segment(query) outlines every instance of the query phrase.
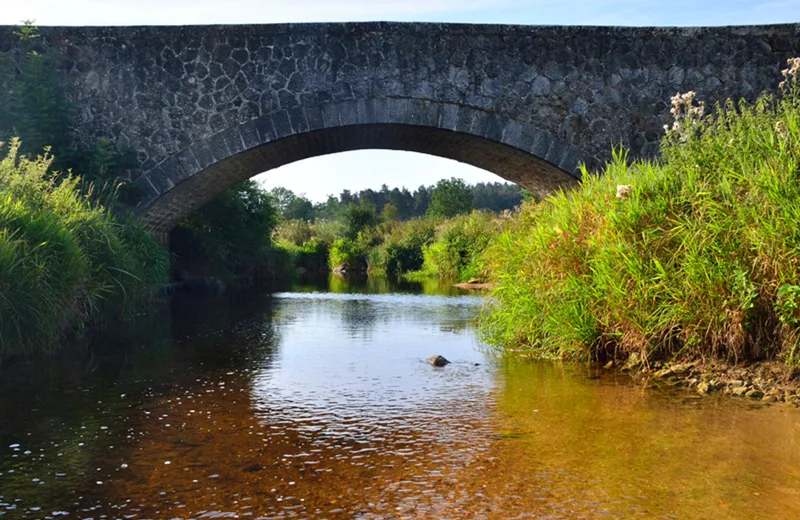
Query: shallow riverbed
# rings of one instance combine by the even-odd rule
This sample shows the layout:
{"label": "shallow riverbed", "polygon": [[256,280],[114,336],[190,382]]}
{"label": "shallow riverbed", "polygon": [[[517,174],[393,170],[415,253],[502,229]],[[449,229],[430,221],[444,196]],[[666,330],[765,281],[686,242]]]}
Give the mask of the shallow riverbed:
{"label": "shallow riverbed", "polygon": [[[481,297],[434,285],[348,284],[334,278],[324,285],[298,286],[291,292],[242,298],[184,299],[134,323],[96,334],[89,349],[43,365],[18,365],[3,373],[0,389],[0,518],[543,518],[552,519],[593,518],[800,518],[800,410],[786,406],[766,406],[718,395],[699,398],[687,392],[643,389],[621,374],[599,372],[583,367],[497,360],[474,336],[473,319],[481,306]],[[453,363],[436,369],[423,360],[433,354],[442,354]]]}

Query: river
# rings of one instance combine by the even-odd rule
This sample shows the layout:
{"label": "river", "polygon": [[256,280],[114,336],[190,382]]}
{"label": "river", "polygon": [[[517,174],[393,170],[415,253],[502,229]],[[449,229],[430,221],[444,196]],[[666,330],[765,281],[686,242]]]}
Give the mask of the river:
{"label": "river", "polygon": [[[381,518],[597,519],[602,518],[727,519],[800,518],[800,410],[785,405],[773,406],[717,395],[700,398],[683,389],[643,387],[623,374],[582,366],[497,359],[475,336],[474,319],[482,304],[481,297],[433,284],[346,283],[334,277],[324,283],[293,287],[293,291],[264,295],[180,298],[136,321],[97,332],[51,363],[18,364],[3,372],[0,384],[0,518]],[[442,369],[430,366],[424,359],[438,353],[453,362]]]}

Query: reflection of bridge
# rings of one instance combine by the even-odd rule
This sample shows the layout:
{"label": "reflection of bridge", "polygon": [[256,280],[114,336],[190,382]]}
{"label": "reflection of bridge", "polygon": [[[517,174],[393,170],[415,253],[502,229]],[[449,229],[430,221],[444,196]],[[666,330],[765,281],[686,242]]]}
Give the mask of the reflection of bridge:
{"label": "reflection of bridge", "polygon": [[[288,25],[97,28],[42,28],[43,39],[60,55],[61,67],[75,78],[81,138],[109,137],[138,153],[139,169],[134,180],[146,193],[139,216],[156,231],[165,231],[226,188],[257,173],[301,159],[339,151],[373,148],[415,151],[455,159],[489,170],[508,180],[541,192],[575,182],[581,161],[593,167],[608,156],[612,143],[623,143],[635,157],[654,156],[667,116],[667,99],[677,91],[695,90],[706,101],[753,95],[777,85],[779,66],[798,49],[796,25],[737,28],[679,29],[497,26],[378,23]],[[0,49],[12,45],[11,27],[0,28]]]}

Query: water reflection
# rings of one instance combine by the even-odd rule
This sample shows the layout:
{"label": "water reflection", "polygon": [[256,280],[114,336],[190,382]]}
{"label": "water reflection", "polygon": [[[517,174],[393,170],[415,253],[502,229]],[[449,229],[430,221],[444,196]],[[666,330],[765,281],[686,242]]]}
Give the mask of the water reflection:
{"label": "water reflection", "polygon": [[[552,518],[800,518],[800,414],[795,408],[758,406],[719,396],[701,399],[686,393],[642,389],[623,376],[545,363],[499,362],[483,351],[470,330],[481,299],[446,287],[408,288],[407,292],[387,294],[390,282],[355,283],[332,278],[330,287],[309,284],[287,293],[179,300],[133,325],[119,325],[51,364],[25,367],[0,379],[0,518],[54,518],[66,512],[72,518]],[[437,370],[423,360],[436,353],[454,362]]]}

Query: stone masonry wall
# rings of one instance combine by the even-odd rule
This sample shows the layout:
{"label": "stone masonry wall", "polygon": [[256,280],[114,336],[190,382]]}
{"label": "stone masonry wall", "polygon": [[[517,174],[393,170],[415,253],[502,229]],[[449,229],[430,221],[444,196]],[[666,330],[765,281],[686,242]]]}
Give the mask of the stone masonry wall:
{"label": "stone masonry wall", "polygon": [[[108,136],[121,147],[136,151],[139,166],[133,177],[149,187],[142,213],[161,203],[177,208],[157,225],[165,228],[225,187],[269,162],[282,163],[304,155],[373,146],[423,151],[489,166],[506,152],[537,159],[529,164],[517,156],[517,169],[495,170],[515,182],[533,184],[566,172],[574,174],[579,161],[594,166],[609,157],[612,144],[626,145],[633,157],[655,156],[667,120],[669,97],[680,91],[695,90],[707,104],[730,97],[752,99],[763,90],[775,90],[786,58],[800,54],[799,25],[707,28],[616,28],[377,23],[226,26],[40,28],[49,52],[57,53],[61,70],[75,81],[75,101],[79,109],[78,136],[86,141]],[[225,161],[273,141],[325,130],[329,143],[275,160],[265,150],[246,159],[247,169],[215,181],[206,174]],[[394,138],[338,137],[332,128],[375,124],[404,126]],[[418,139],[407,127],[438,129],[437,146],[404,144]],[[164,196],[203,172],[207,179],[194,181],[192,203]],[[16,45],[10,27],[0,27],[0,51]],[[522,167],[541,169],[539,175],[523,179]],[[464,144],[450,135],[457,132],[476,138]],[[474,151],[482,146],[488,151],[480,159]],[[221,169],[234,170],[235,162]]]}

